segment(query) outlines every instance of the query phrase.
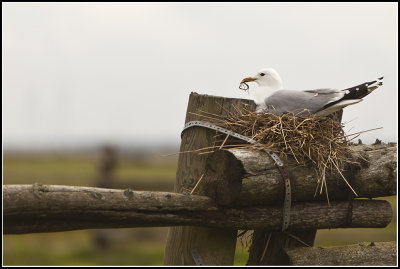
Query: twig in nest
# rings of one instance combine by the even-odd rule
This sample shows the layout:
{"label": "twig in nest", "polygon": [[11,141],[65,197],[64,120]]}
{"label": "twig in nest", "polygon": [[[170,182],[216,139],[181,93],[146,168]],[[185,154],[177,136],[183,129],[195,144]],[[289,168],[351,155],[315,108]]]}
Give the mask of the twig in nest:
{"label": "twig in nest", "polygon": [[267,249],[269,245],[270,240],[272,236],[272,232],[269,232],[268,235],[267,241],[264,248],[263,252],[260,259],[260,264],[261,262],[264,258],[266,254]]}
{"label": "twig in nest", "polygon": [[225,144],[232,131],[230,131],[226,136],[226,137],[219,148],[219,150],[221,150]]}
{"label": "twig in nest", "polygon": [[284,233],[293,238],[304,245],[308,247],[312,247],[310,245],[306,243],[298,237],[286,231],[284,231]]}
{"label": "twig in nest", "polygon": [[333,165],[334,165],[341,176],[346,183],[355,195],[358,196],[358,195],[351,186],[348,182],[344,176],[341,172],[340,170],[334,161],[332,161]]}
{"label": "twig in nest", "polygon": [[199,184],[202,179],[204,175],[203,173],[200,178],[197,182],[196,184],[190,193],[190,194],[194,194],[193,193]]}

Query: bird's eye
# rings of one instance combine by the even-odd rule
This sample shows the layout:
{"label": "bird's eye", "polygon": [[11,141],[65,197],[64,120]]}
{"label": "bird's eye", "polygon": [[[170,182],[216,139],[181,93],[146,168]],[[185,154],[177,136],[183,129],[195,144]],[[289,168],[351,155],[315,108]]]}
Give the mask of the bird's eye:
{"label": "bird's eye", "polygon": [[264,76],[266,74],[264,73],[260,73],[260,76]]}

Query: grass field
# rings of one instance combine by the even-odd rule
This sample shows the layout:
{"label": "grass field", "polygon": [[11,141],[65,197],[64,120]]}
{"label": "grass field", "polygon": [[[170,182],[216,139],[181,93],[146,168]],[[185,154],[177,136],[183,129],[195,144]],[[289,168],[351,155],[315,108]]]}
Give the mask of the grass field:
{"label": "grass field", "polygon": [[[100,230],[86,230],[52,233],[17,235],[3,235],[3,265],[162,265],[167,228],[134,228],[132,229],[117,229],[101,230],[97,233],[105,233],[104,237],[108,238],[108,247],[102,249],[94,243],[95,233]],[[94,186],[97,176],[98,178],[96,156],[79,156],[47,155],[33,156],[4,154],[3,171],[3,184],[30,184],[35,183],[86,186]],[[156,158],[142,159],[132,158],[120,159],[115,172],[115,180],[124,185],[128,185],[137,190],[149,190],[172,191],[175,177],[177,157],[169,158]],[[390,202],[394,211],[394,217],[392,222],[388,227],[381,229],[335,229],[318,231],[315,246],[322,246],[342,245],[365,241],[395,241],[397,228],[396,221],[396,196],[383,198]],[[248,255],[247,248],[238,241],[235,258],[235,265],[245,265]]]}

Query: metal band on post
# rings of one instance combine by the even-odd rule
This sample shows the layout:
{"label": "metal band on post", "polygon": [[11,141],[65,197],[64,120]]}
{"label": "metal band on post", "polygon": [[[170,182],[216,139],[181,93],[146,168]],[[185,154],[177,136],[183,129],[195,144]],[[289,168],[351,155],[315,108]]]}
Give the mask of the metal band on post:
{"label": "metal band on post", "polygon": [[[282,232],[288,228],[290,220],[291,195],[290,178],[286,169],[283,163],[277,154],[264,149],[264,151],[268,153],[277,165],[280,172],[284,180],[285,188],[285,194],[283,210],[283,219]],[[245,141],[256,146],[261,146],[261,144],[252,139],[240,134],[213,124],[201,121],[190,121],[185,124],[184,128],[181,133],[181,138],[184,131],[189,128],[197,126],[215,130],[217,131],[231,136]]]}

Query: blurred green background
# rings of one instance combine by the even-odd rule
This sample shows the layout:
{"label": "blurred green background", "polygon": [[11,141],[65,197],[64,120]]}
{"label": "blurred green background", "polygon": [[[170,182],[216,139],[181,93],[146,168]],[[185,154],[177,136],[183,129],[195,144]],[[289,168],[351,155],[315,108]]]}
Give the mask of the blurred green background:
{"label": "blurred green background", "polygon": [[[17,235],[3,235],[3,265],[162,265],[167,228],[162,228],[141,228],[97,230],[85,230],[65,232]],[[99,184],[101,161],[105,158],[100,151],[89,153],[46,153],[38,154],[16,153],[4,153],[3,160],[3,184],[30,184],[35,183],[86,186],[95,186]],[[136,190],[144,190],[173,191],[177,161],[177,155],[163,157],[150,155],[120,154],[116,152],[111,184],[116,188],[127,187]],[[318,231],[315,246],[328,246],[341,245],[367,241],[396,241],[396,196],[381,198],[387,200],[391,203],[394,214],[393,220],[388,227],[380,229],[335,229]],[[247,262],[249,240],[244,237],[238,241],[235,258],[235,265],[243,265]]]}

